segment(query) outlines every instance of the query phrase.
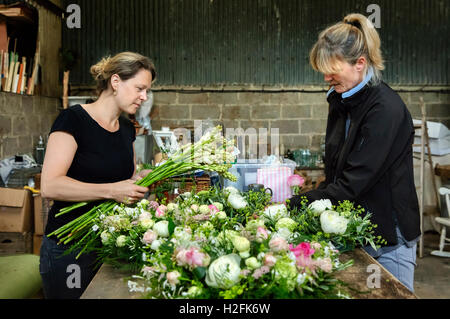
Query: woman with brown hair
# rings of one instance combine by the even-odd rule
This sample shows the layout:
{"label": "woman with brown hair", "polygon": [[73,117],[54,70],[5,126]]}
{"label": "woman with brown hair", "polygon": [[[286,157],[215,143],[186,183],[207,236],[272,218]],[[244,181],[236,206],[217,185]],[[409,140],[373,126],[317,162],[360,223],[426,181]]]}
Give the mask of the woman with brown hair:
{"label": "woman with brown hair", "polygon": [[[371,214],[371,221],[379,226],[374,231],[386,240],[388,244],[375,251],[369,246],[364,248],[413,292],[413,285],[417,243],[420,233],[418,201],[414,183],[413,170],[412,144],[414,136],[414,129],[410,113],[397,93],[381,80],[381,72],[384,68],[378,33],[369,20],[361,14],[349,14],[340,22],[329,27],[320,33],[318,40],[310,52],[310,63],[315,70],[324,74],[324,79],[331,87],[327,94],[329,109],[326,133],[325,152],[325,170],[326,180],[320,184],[318,188],[301,195],[307,197],[310,202],[319,199],[329,199],[336,205],[338,201],[349,200],[362,207]],[[290,201],[291,208],[296,208],[300,203],[300,196],[294,196]]]}
{"label": "woman with brown hair", "polygon": [[[101,200],[112,199],[118,202],[132,203],[143,198],[148,189],[134,184],[136,180],[143,177],[148,171],[141,172],[139,176],[135,174],[136,169],[134,149],[135,133],[134,124],[120,114],[135,114],[142,103],[147,100],[147,93],[156,75],[154,65],[147,57],[131,52],[123,52],[111,57],[105,58],[91,68],[91,73],[97,82],[98,98],[94,103],[74,105],[62,111],[53,124],[50,133],[42,171],[41,184],[41,196],[55,200],[51,209],[45,231],[46,235],[85,213]],[[41,248],[40,271],[43,282],[43,290],[46,298],[79,298],[95,274],[94,264],[96,257],[93,253],[81,255],[79,259],[75,259],[77,252],[62,255],[69,247],[62,244],[58,245],[55,237],[44,236]],[[60,209],[80,201],[87,201],[91,204],[55,218]]]}

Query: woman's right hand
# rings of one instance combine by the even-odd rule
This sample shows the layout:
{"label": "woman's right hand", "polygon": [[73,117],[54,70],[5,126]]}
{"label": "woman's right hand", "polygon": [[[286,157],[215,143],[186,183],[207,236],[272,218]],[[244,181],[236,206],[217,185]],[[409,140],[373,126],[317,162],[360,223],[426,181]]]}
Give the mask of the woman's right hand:
{"label": "woman's right hand", "polygon": [[135,180],[130,179],[114,183],[111,184],[110,198],[117,202],[127,204],[132,204],[141,199],[144,198],[145,194],[148,190],[148,188],[134,184]]}

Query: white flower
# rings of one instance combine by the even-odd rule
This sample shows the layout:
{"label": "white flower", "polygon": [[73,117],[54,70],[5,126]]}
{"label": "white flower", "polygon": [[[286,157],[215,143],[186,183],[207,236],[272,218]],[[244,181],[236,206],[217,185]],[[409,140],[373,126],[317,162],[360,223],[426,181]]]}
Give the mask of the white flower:
{"label": "white flower", "polygon": [[224,211],[220,211],[215,215],[218,219],[222,220],[226,218],[227,216],[225,212]]}
{"label": "white flower", "polygon": [[276,230],[278,230],[282,228],[287,228],[288,230],[292,232],[295,228],[297,225],[297,223],[293,220],[289,218],[285,217],[278,220],[275,226]]}
{"label": "white flower", "polygon": [[124,247],[126,242],[127,238],[125,235],[121,235],[117,237],[116,242],[116,246],[119,247]]}
{"label": "white flower", "polygon": [[228,254],[220,257],[212,262],[208,268],[206,275],[205,281],[207,285],[211,287],[224,289],[228,289],[239,282],[240,278],[239,277],[241,269],[240,264],[241,258],[236,254]]}
{"label": "white flower", "polygon": [[163,220],[165,221],[160,221],[154,224],[153,229],[160,237],[167,237],[169,236],[168,223],[169,225],[168,221]]}
{"label": "white flower", "polygon": [[256,269],[260,267],[261,267],[261,263],[254,257],[250,257],[245,260],[245,265],[251,269]]}
{"label": "white flower", "polygon": [[154,240],[151,245],[150,248],[156,251],[156,249],[157,251],[162,243],[161,240],[157,240],[159,239],[155,240]]}
{"label": "white flower", "polygon": [[191,229],[189,228],[185,228],[181,226],[177,226],[174,230],[174,236],[177,240],[181,241],[185,241],[187,242],[191,240],[191,234],[186,231]]}
{"label": "white flower", "polygon": [[150,218],[146,218],[148,219],[141,219],[140,221],[140,225],[146,229],[149,229],[153,227],[154,225],[154,221]]}
{"label": "white flower", "polygon": [[95,233],[99,228],[99,226],[95,224],[92,226],[92,229]]}
{"label": "white flower", "polygon": [[227,186],[229,187],[226,187],[223,191],[226,195],[237,194],[239,194],[239,190],[236,188],[232,186]]}
{"label": "white flower", "polygon": [[115,227],[111,226],[110,228],[109,226],[109,232],[113,233],[115,231]]}
{"label": "white flower", "polygon": [[219,202],[213,202],[212,205],[214,205],[219,211],[223,210],[223,204]]}
{"label": "white flower", "polygon": [[289,217],[288,214],[287,207],[283,204],[276,204],[270,206],[265,209],[262,215],[266,218],[270,219],[274,221],[278,221],[280,219],[285,217]]}
{"label": "white flower", "polygon": [[174,210],[178,209],[178,205],[174,203],[169,203],[167,206],[167,211],[170,212],[174,211]]}
{"label": "white flower", "polygon": [[232,242],[235,248],[240,252],[244,252],[249,250],[250,248],[250,242],[247,238],[240,236],[236,236],[232,238]]}
{"label": "white flower", "polygon": [[142,261],[145,262],[147,261],[147,256],[145,252],[143,252],[142,255]]}
{"label": "white flower", "polygon": [[319,215],[323,212],[327,210],[331,210],[332,208],[332,204],[330,200],[328,199],[320,199],[322,200],[317,200],[311,203],[308,207],[309,208],[317,215]]}
{"label": "white flower", "polygon": [[211,211],[210,210],[208,206],[209,205],[200,205],[199,210],[200,213],[203,214],[207,214]]}
{"label": "white flower", "polygon": [[241,195],[237,194],[230,194],[230,196],[228,198],[228,203],[235,209],[241,209],[247,206],[247,202],[245,200]]}
{"label": "white flower", "polygon": [[239,256],[245,259],[250,257],[250,250],[246,250],[246,251],[239,252]]}
{"label": "white flower", "polygon": [[171,271],[173,272],[168,272],[166,275],[168,281],[172,286],[176,286],[180,281],[179,282],[179,277],[182,275],[177,271]]}
{"label": "white flower", "polygon": [[348,220],[344,217],[340,216],[338,212],[332,211],[324,211],[320,216],[321,227],[324,232],[327,233],[344,234],[347,228]]}
{"label": "white flower", "polygon": [[288,240],[292,233],[288,228],[280,228],[273,236],[273,238],[280,237],[288,241]]}
{"label": "white flower", "polygon": [[104,245],[108,243],[108,242],[111,237],[111,236],[107,231],[103,231],[100,236],[101,238],[101,240]]}
{"label": "white flower", "polygon": [[305,273],[299,273],[297,277],[297,283],[299,286],[303,284],[307,278],[307,274]]}

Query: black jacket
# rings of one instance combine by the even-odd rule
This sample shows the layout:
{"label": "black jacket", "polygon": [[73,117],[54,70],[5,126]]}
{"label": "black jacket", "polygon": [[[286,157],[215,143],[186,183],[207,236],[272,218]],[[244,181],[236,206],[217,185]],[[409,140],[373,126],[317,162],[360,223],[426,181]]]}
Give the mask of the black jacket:
{"label": "black jacket", "polygon": [[[414,182],[412,148],[414,129],[410,113],[397,93],[383,82],[375,86],[366,86],[350,97],[342,99],[341,94],[334,91],[328,96],[329,112],[326,132],[325,153],[325,170],[326,180],[316,189],[301,195],[307,197],[310,202],[319,199],[330,199],[335,205],[339,201],[350,200],[372,214],[371,221],[379,226],[375,229],[375,235],[380,235],[391,245],[398,244],[395,228],[395,219],[404,238],[409,241],[420,236],[420,219],[417,196]],[[300,196],[293,196],[290,202],[291,208],[300,204]],[[349,113],[351,120],[347,138],[345,140],[345,123]]]}

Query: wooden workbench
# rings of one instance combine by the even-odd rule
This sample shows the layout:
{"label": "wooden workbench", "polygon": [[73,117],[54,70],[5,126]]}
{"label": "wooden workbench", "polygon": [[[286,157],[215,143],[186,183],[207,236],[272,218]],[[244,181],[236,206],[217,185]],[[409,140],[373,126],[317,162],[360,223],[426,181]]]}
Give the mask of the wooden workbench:
{"label": "wooden workbench", "polygon": [[[340,259],[343,263],[353,258],[354,264],[345,270],[337,273],[336,277],[349,285],[349,293],[353,298],[362,299],[417,299],[416,295],[412,293],[399,281],[373,258],[360,248],[356,250],[342,254]],[[111,265],[103,264],[94,278],[80,299],[137,299],[142,297],[139,293],[129,293],[126,277],[130,277],[129,273],[113,268]],[[369,288],[367,283],[369,276],[374,275],[378,269],[380,275],[379,288]],[[376,286],[378,283],[369,279],[371,284]]]}

